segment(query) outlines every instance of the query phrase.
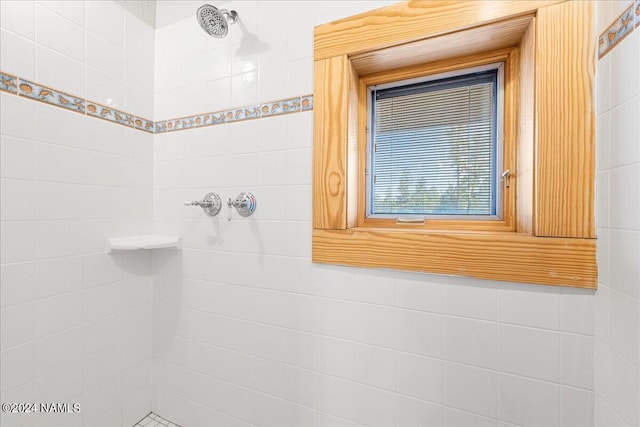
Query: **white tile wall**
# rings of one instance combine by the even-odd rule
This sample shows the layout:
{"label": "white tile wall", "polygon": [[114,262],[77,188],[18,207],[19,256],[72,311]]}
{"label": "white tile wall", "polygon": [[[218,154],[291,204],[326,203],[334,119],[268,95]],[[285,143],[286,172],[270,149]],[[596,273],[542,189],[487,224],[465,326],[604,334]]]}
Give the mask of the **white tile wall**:
{"label": "white tile wall", "polygon": [[18,74],[28,79],[34,78],[35,74],[35,64],[34,43],[30,40],[21,36],[4,29],[0,29],[0,46],[3,50],[0,53],[0,63],[5,64],[12,64],[11,68],[13,73]]}
{"label": "white tile wall", "polygon": [[85,72],[85,64],[68,56],[42,45],[38,45],[36,52],[37,62],[35,79],[39,82],[44,82],[48,85],[55,88],[63,88],[70,93],[81,97],[85,95],[85,87],[86,83]]}
{"label": "white tile wall", "polygon": [[[593,376],[594,292],[312,264],[310,254],[312,112],[155,136],[154,223],[156,231],[183,234],[185,247],[179,255],[159,254],[154,255],[154,353],[158,390],[153,409],[180,424],[203,424],[212,410],[244,423],[287,425],[431,425],[450,426],[577,425],[593,419]],[[207,38],[190,17],[160,28],[156,32],[155,118],[168,118],[312,92],[312,27],[317,24],[388,4],[383,2],[248,2],[224,5],[237,10],[254,43],[248,55],[237,55],[246,32],[234,25],[226,39]],[[224,199],[246,190],[258,195],[259,208],[253,218],[226,220],[225,214],[208,220],[199,210],[181,206],[181,202],[216,190]]]}
{"label": "white tile wall", "polygon": [[110,41],[97,36],[92,33],[87,33],[86,39],[87,47],[87,64],[92,67],[109,74],[119,79],[124,79],[124,61],[125,59],[123,49],[119,46]]}
{"label": "white tile wall", "polygon": [[85,58],[85,36],[83,28],[38,3],[36,5],[36,40],[38,44],[41,44],[66,55],[80,62],[84,62]]}
{"label": "white tile wall", "polygon": [[[559,384],[550,383],[507,374],[500,374],[500,411],[501,419],[514,425],[537,426],[560,426],[560,416],[564,402],[561,401]],[[587,413],[590,408],[583,408]]]}
{"label": "white tile wall", "polygon": [[[2,425],[131,425],[153,409],[182,425],[343,425],[551,426],[638,425],[639,357],[637,255],[640,251],[638,203],[633,191],[640,166],[635,146],[639,109],[637,80],[638,30],[598,63],[598,254],[601,288],[594,299],[593,292],[310,264],[310,205],[312,112],[155,136],[1,94],[2,219],[1,232],[2,401],[27,401],[39,396],[65,396],[84,405],[81,418],[17,417],[3,414]],[[237,8],[246,29],[233,25],[226,40],[207,37],[191,17],[154,30],[110,1],[2,1],[2,70],[156,119],[173,117],[312,93],[312,26],[388,4],[384,2],[232,2],[224,7]],[[104,255],[106,237],[151,231],[151,216],[155,231],[183,234],[185,249],[177,254],[139,255]],[[225,199],[247,189],[259,196],[259,210],[251,219],[206,219],[199,210],[181,206],[181,202],[215,190]],[[598,16],[599,27],[608,25],[626,2],[600,2]],[[46,193],[37,208],[25,192]]]}
{"label": "white tile wall", "polygon": [[500,329],[500,362],[503,371],[519,375],[555,382],[560,382],[560,361],[558,357],[560,350],[560,334],[556,332],[516,326],[502,325]]}
{"label": "white tile wall", "polygon": [[29,39],[34,39],[35,31],[34,11],[35,3],[32,1],[11,0],[0,3],[0,12],[1,16],[0,21],[2,28],[23,36]]}
{"label": "white tile wall", "polygon": [[69,0],[37,0],[37,2],[43,6],[48,8],[65,18],[83,27],[85,24],[85,6],[84,2]]}
{"label": "white tile wall", "polygon": [[[81,414],[38,414],[30,415],[0,414],[0,424],[8,426],[47,426],[132,425],[151,410],[150,356],[151,310],[151,255],[106,255],[106,237],[151,232],[153,136],[3,93],[0,131],[2,256],[0,260],[2,340],[0,354],[0,401],[77,402],[83,406]],[[126,36],[123,25],[125,20],[121,7],[111,2],[57,1],[2,1],[2,70],[80,96],[99,94],[103,97],[112,94],[97,85],[92,66],[100,68],[126,91],[124,39],[131,41],[131,51],[153,52],[153,29],[129,14]],[[135,64],[152,72],[152,54]],[[153,88],[132,77],[132,84],[138,83],[150,100]],[[19,57],[11,56],[16,48],[21,50]],[[85,9],[90,27],[85,29]]]}
{"label": "white tile wall", "polygon": [[459,409],[476,414],[498,419],[498,392],[499,388],[498,373],[492,370],[482,369],[460,364],[446,362],[445,367],[445,375],[446,379],[445,390],[445,404],[449,407]]}
{"label": "white tile wall", "polygon": [[[594,377],[578,377],[570,369],[563,373],[568,380],[580,387],[588,387],[593,380],[595,392],[595,425],[599,427],[612,426],[634,426],[640,423],[640,291],[638,256],[640,252],[640,208],[636,189],[627,188],[629,183],[640,182],[640,153],[638,146],[638,124],[640,120],[640,88],[637,77],[640,58],[640,32],[638,28],[598,62],[596,75],[597,145],[597,212],[604,220],[598,220],[598,238],[599,289],[596,295],[595,312]],[[597,5],[598,31],[602,32],[631,3],[624,1],[607,2],[601,1]],[[588,345],[584,337],[568,336],[563,338],[575,352]],[[575,405],[586,397],[573,392],[572,388],[562,392],[568,401],[575,400]],[[585,358],[572,361],[571,366],[589,363]]]}
{"label": "white tile wall", "polygon": [[120,47],[124,47],[124,9],[116,3],[112,1],[98,1],[85,2],[86,8],[86,26],[87,30],[111,42]]}
{"label": "white tile wall", "polygon": [[[60,90],[129,111],[135,109],[136,114],[153,119],[153,75],[154,29],[137,18],[112,1],[64,1],[52,0],[40,1],[23,0],[19,1],[2,1],[2,43],[1,56],[2,70],[28,79],[32,79]],[[146,78],[141,78],[141,72],[146,73]]]}

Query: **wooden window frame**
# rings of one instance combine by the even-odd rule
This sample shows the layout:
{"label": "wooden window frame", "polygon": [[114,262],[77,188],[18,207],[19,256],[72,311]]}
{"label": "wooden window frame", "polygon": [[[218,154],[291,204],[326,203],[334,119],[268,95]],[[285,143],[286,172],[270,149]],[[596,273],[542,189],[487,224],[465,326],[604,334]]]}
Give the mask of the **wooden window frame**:
{"label": "wooden window frame", "polygon": [[[315,28],[314,57],[313,237],[312,258],[314,262],[462,275],[487,279],[596,289],[597,271],[595,258],[594,189],[594,128],[593,85],[595,50],[593,27],[593,6],[591,2],[552,0],[544,1],[498,0],[494,1],[409,1],[326,24]],[[376,74],[394,74],[400,76],[426,63],[440,65],[502,51],[509,52],[512,72],[518,75],[510,84],[512,109],[517,112],[510,128],[516,141],[512,156],[512,220],[506,229],[486,229],[442,223],[436,227],[389,227],[384,224],[365,224],[359,217],[362,210],[362,124],[366,122],[366,98],[362,96],[362,83]]]}

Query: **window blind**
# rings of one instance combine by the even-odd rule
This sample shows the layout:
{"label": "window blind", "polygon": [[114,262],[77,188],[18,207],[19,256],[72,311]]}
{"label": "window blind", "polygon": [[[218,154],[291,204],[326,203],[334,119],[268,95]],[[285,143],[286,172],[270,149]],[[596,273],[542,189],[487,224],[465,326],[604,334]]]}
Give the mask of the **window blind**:
{"label": "window blind", "polygon": [[372,115],[369,184],[369,214],[378,215],[496,215],[496,127],[497,69],[450,78],[372,91]]}

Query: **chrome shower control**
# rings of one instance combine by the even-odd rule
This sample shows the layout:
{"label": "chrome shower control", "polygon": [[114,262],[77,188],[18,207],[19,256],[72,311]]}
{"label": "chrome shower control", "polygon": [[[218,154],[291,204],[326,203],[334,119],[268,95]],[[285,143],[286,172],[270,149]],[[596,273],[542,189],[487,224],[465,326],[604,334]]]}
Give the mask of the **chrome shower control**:
{"label": "chrome shower control", "polygon": [[235,200],[229,199],[227,203],[228,208],[235,207],[238,214],[243,217],[247,217],[253,214],[256,208],[257,204],[256,198],[252,193],[248,192],[242,192],[237,196]]}
{"label": "chrome shower control", "polygon": [[221,198],[216,193],[210,192],[204,196],[203,200],[197,201],[185,201],[184,204],[186,206],[198,206],[202,208],[208,216],[213,216],[217,215],[220,211],[222,206]]}

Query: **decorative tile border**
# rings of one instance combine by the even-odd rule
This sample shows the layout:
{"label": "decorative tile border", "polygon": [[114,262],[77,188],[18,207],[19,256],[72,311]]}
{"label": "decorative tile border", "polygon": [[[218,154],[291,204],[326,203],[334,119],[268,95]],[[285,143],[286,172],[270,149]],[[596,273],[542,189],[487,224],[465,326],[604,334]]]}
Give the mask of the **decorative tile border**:
{"label": "decorative tile border", "polygon": [[21,96],[28,97],[35,100],[83,114],[85,113],[85,100],[63,92],[23,79],[19,79],[18,90],[18,95]]}
{"label": "decorative tile border", "polygon": [[[228,110],[198,114],[189,116],[158,121],[153,121],[103,105],[0,71],[0,91],[6,92],[105,120],[118,124],[154,134],[184,130],[216,125],[277,116],[281,115],[313,110],[313,95],[308,95],[254,105],[234,108]],[[635,29],[640,26],[640,0],[635,0],[598,38],[598,59],[602,58]]]}
{"label": "decorative tile border", "polygon": [[196,116],[195,123],[196,121],[196,127],[216,125],[221,124],[226,122],[226,116],[225,112],[218,112],[214,113],[207,113],[202,115]]}
{"label": "decorative tile border", "polygon": [[195,128],[195,120],[194,116],[190,116],[186,117],[167,120],[167,131],[171,131],[184,130],[188,129]]}
{"label": "decorative tile border", "polygon": [[227,123],[231,122],[262,118],[261,117],[260,106],[258,105],[254,105],[252,106],[236,108],[228,112],[227,111],[226,119]]}
{"label": "decorative tile border", "polygon": [[309,111],[313,109],[313,95],[306,95],[301,97],[297,97],[255,105],[234,108],[228,110],[198,114],[194,115],[164,120],[155,122],[155,133],[161,133],[178,131],[222,124],[238,122],[248,120],[252,120],[305,111]]}
{"label": "decorative tile border", "polygon": [[17,77],[12,75],[0,72],[0,90],[15,94],[17,93]]}
{"label": "decorative tile border", "polygon": [[117,110],[111,108],[111,107],[88,101],[87,104],[87,114],[94,117],[109,121],[129,127],[134,127],[134,116],[124,112]]}
{"label": "decorative tile border", "polygon": [[308,111],[313,110],[313,95],[302,96],[301,101],[302,107],[302,111]]}
{"label": "decorative tile border", "polygon": [[134,121],[134,127],[137,129],[150,133],[155,133],[155,129],[154,122],[150,120],[138,117],[136,117]]}
{"label": "decorative tile border", "polygon": [[288,114],[301,111],[301,100],[298,96],[297,98],[288,99],[280,101],[276,101],[269,103],[261,104],[260,111],[263,117],[279,115],[284,114]]}
{"label": "decorative tile border", "polygon": [[313,106],[313,94],[255,105],[240,107],[222,111],[205,113],[158,121],[156,122],[79,97],[24,79],[0,71],[0,90],[23,97],[38,101],[131,128],[154,134],[184,130],[216,125],[264,118],[312,110]]}
{"label": "decorative tile border", "polygon": [[167,121],[159,121],[154,123],[154,133],[157,134],[162,133],[166,133],[167,131]]}
{"label": "decorative tile border", "polygon": [[632,4],[598,37],[598,58],[600,59],[613,49],[620,41],[633,32],[634,28],[640,24],[640,0],[637,0]]}

